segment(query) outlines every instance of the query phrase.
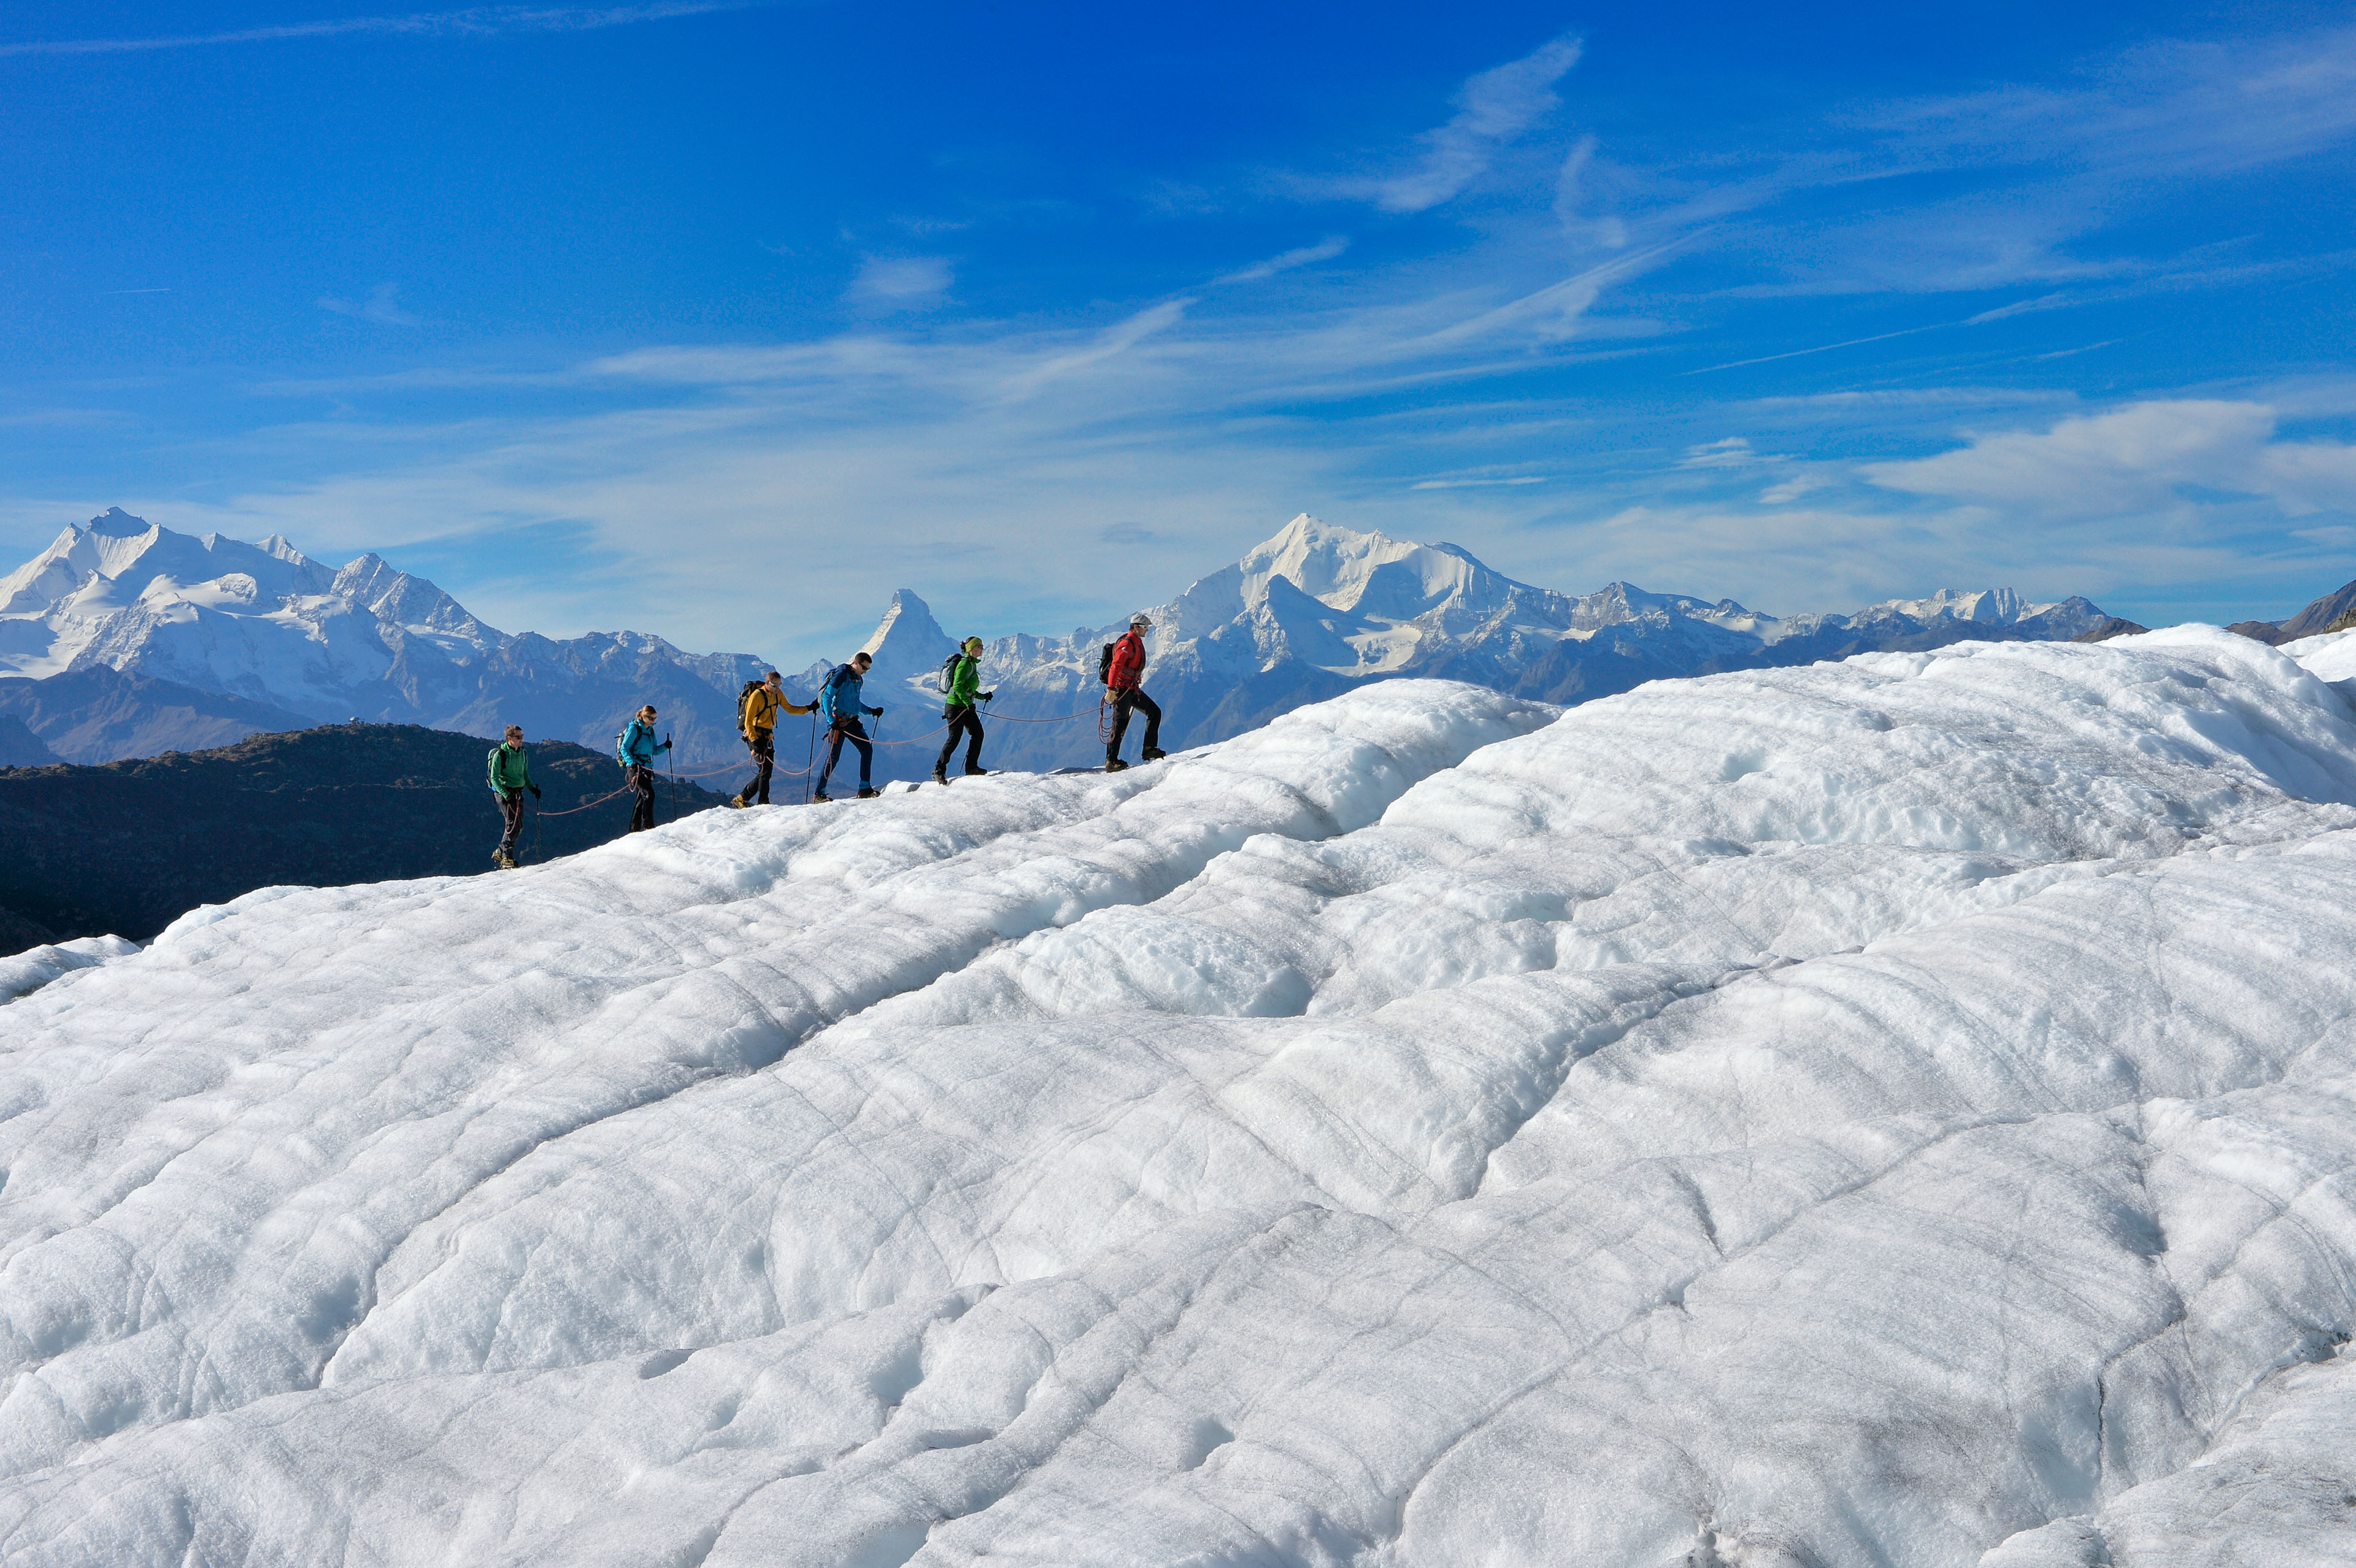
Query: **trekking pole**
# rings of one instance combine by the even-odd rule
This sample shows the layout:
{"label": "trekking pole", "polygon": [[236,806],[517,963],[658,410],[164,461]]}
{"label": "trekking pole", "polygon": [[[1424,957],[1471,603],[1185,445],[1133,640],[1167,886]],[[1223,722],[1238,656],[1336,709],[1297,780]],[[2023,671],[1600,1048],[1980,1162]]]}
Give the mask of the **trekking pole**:
{"label": "trekking pole", "polygon": [[670,803],[673,809],[673,821],[677,822],[679,816],[677,799],[676,750],[671,747],[671,735],[666,731],[665,743],[669,764]]}

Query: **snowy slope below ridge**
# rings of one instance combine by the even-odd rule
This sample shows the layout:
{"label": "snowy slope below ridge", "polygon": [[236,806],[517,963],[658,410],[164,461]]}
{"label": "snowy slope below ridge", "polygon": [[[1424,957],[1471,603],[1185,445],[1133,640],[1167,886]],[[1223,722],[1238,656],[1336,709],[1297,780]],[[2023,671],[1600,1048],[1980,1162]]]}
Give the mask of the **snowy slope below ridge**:
{"label": "snowy slope below ridge", "polygon": [[1472,688],[1404,679],[1362,688],[1237,740],[1117,776],[982,781],[851,805],[708,815],[503,880],[259,892],[0,1007],[0,1536],[12,1563],[808,1563],[1959,1564],[2141,1568],[2328,1559],[2356,1482],[2356,1408],[2337,1349],[2356,1321],[2356,709],[2288,657],[2252,641],[2192,627],[2087,646],[1988,643],[1655,686],[1562,713]]}
{"label": "snowy slope below ridge", "polygon": [[[602,750],[642,701],[662,707],[686,759],[737,761],[734,701],[742,682],[766,667],[751,655],[687,655],[659,637],[626,632],[555,640],[489,628],[438,587],[366,553],[337,571],[310,560],[278,535],[252,545],[214,535],[185,536],[115,509],[62,532],[48,549],[0,581],[0,669],[12,703],[36,711],[35,730],[70,762],[94,763],[231,742],[260,729],[303,721],[413,722],[493,737],[518,721],[533,736],[568,739]],[[97,694],[80,690],[101,670],[125,677]],[[163,683],[161,699],[150,699],[139,682]]]}
{"label": "snowy slope below ridge", "polygon": [[[1774,615],[1618,583],[1576,597],[1511,580],[1452,544],[1423,545],[1338,527],[1303,514],[1234,563],[1198,581],[1171,603],[1150,607],[1147,687],[1168,714],[1164,742],[1176,747],[1225,739],[1365,680],[1411,676],[1464,680],[1544,701],[1574,702],[1628,689],[1650,679],[1809,662],[1875,650],[1920,649],[1967,639],[2067,640],[2103,623],[2105,614],[2084,599],[2031,604],[2008,590],[1944,591],[1922,600],[1887,602],[1850,614]],[[989,712],[1010,721],[993,731],[986,754],[1004,766],[1036,770],[1087,763],[1102,752],[1094,724],[1100,648],[1125,630],[1126,621],[1059,637],[1002,636],[988,642],[981,677],[1001,694]],[[920,598],[901,589],[865,646],[877,659],[868,693],[903,709],[894,733],[909,734],[938,724],[937,667],[954,645]],[[914,747],[887,760],[900,777],[922,776],[934,754]],[[812,685],[825,671],[821,662],[802,677]]]}

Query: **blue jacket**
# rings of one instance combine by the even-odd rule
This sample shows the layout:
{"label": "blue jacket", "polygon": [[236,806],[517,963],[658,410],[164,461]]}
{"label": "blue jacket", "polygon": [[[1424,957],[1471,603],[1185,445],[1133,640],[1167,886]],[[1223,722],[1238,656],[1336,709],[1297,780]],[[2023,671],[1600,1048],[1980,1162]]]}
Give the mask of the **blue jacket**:
{"label": "blue jacket", "polygon": [[655,728],[634,717],[617,745],[617,759],[625,768],[635,766],[652,767],[657,752],[669,748],[670,742],[667,740],[657,744]]}
{"label": "blue jacket", "polygon": [[830,723],[843,717],[855,717],[862,713],[881,715],[882,708],[869,708],[863,705],[863,677],[855,666],[845,662],[830,673],[819,697],[821,711]]}

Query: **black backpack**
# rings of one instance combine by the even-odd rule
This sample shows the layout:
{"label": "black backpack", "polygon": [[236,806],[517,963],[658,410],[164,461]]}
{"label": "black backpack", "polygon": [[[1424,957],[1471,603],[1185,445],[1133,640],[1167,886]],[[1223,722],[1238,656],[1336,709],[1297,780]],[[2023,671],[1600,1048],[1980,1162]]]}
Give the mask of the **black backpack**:
{"label": "black backpack", "polygon": [[1109,680],[1109,667],[1115,653],[1116,644],[1109,643],[1102,645],[1099,661],[1098,684],[1104,684]]}
{"label": "black backpack", "polygon": [[754,693],[766,685],[766,680],[747,680],[740,692],[738,709],[740,730],[748,729],[750,722],[748,704]]}

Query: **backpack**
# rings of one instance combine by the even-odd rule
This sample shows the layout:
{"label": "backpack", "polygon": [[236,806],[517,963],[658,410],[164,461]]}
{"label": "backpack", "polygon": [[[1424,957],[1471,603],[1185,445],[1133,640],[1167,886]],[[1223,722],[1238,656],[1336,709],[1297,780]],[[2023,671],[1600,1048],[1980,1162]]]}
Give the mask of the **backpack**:
{"label": "backpack", "polygon": [[837,666],[828,674],[820,687],[818,700],[821,712],[830,720],[838,717],[839,687],[842,677],[852,670],[852,667],[847,662]]}
{"label": "backpack", "polygon": [[1115,652],[1117,644],[1108,643],[1101,647],[1098,682],[1102,685],[1109,681],[1109,669]]}
{"label": "backpack", "polygon": [[937,690],[945,696],[950,693],[954,685],[953,673],[957,665],[964,656],[961,651],[948,656],[940,667],[937,681]]}
{"label": "backpack", "polygon": [[755,691],[763,688],[766,682],[762,680],[747,680],[740,692],[738,714],[740,731],[749,731],[752,725],[750,708],[751,700]]}
{"label": "backpack", "polygon": [[617,763],[626,768],[634,765],[625,749],[625,744],[632,729],[636,727],[637,721],[634,719],[616,732],[614,750]]}

